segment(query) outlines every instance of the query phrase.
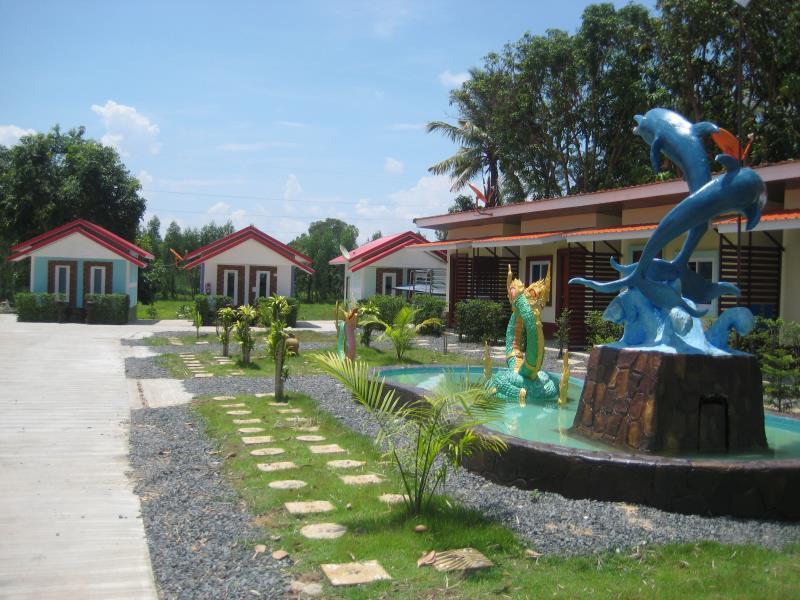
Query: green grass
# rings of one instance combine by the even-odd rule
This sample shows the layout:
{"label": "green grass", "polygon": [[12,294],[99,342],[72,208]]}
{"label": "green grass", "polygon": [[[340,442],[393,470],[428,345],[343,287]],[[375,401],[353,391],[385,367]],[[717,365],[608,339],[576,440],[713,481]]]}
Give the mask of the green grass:
{"label": "green grass", "polygon": [[[420,348],[414,348],[406,352],[403,362],[398,361],[394,351],[360,347],[358,351],[358,358],[367,362],[372,366],[391,366],[401,364],[412,366],[419,365],[477,365],[476,360],[456,353],[443,354],[439,352]],[[263,344],[259,344],[251,356],[251,364],[245,365],[241,362],[239,353],[231,351],[230,356],[235,365],[219,365],[213,359],[219,353],[206,350],[202,350],[202,346],[192,350],[206,371],[217,376],[226,376],[232,371],[244,370],[244,376],[274,377],[274,362],[266,356]],[[303,351],[302,342],[300,356],[289,357],[287,361],[290,376],[323,374],[322,369],[310,358],[314,355],[335,350],[335,344],[323,349]],[[173,377],[182,378],[190,376],[180,357],[175,354],[162,354],[155,359],[157,364],[170,370]]]}
{"label": "green grass", "polygon": [[299,307],[298,316],[298,321],[319,320],[334,320],[335,316],[335,304],[331,303],[323,303],[307,304],[301,302]]}
{"label": "green grass", "polygon": [[[201,401],[195,407],[208,423],[208,431],[226,457],[224,471],[265,529],[263,539],[252,542],[287,550],[294,561],[293,576],[311,581],[323,581],[319,564],[377,559],[394,579],[359,587],[334,589],[326,585],[325,597],[410,599],[504,597],[508,598],[575,597],[626,598],[786,598],[800,595],[800,544],[780,553],[753,546],[729,546],[712,543],[674,545],[576,558],[543,557],[536,559],[525,556],[525,544],[508,529],[446,499],[439,499],[431,516],[411,518],[400,505],[387,506],[376,499],[382,492],[401,493],[401,487],[389,464],[382,462],[370,439],[348,431],[316,407],[314,399],[290,393],[290,406],[303,409],[303,415],[319,426],[326,443],[336,443],[348,450],[347,458],[368,461],[363,469],[345,470],[341,473],[374,472],[387,478],[381,485],[347,486],[324,463],[346,455],[312,455],[274,407],[266,405],[271,399],[239,396],[266,429],[286,453],[272,457],[253,457],[242,443],[223,402]],[[429,567],[416,568],[416,561],[426,550],[442,550],[470,546],[478,549],[497,565],[493,569],[465,576],[439,573]],[[287,515],[282,502],[295,500],[328,500],[336,506],[335,512],[299,518]],[[337,540],[307,540],[298,533],[304,523],[335,522],[346,526],[349,532]],[[299,468],[270,474],[257,470],[256,463],[291,459]],[[277,479],[301,479],[309,483],[304,489],[287,491],[272,490],[265,484]],[[428,531],[421,534],[412,532],[416,524],[426,524]],[[271,542],[270,535],[280,535],[280,542]]]}
{"label": "green grass", "polygon": [[[176,312],[179,306],[192,303],[192,300],[158,300],[153,303],[158,313],[158,319],[177,319]],[[149,306],[139,303],[137,306],[137,319],[146,320],[150,319],[148,312]]]}

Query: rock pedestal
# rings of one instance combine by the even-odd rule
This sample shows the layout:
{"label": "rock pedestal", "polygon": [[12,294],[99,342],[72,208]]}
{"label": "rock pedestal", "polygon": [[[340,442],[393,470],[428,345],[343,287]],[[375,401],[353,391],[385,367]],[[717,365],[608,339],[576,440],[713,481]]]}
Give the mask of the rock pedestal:
{"label": "rock pedestal", "polygon": [[612,348],[601,346],[593,349],[589,360],[586,379],[573,425],[574,433],[634,451],[682,454],[764,451],[768,449],[765,433],[761,374],[755,357],[747,355],[714,357],[705,355],[679,354]]}

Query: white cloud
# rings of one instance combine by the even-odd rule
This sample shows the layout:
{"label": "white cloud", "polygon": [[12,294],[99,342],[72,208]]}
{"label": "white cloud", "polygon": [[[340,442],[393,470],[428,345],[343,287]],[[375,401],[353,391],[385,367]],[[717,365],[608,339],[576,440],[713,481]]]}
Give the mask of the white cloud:
{"label": "white cloud", "polygon": [[301,122],[291,121],[276,121],[275,124],[279,126],[298,129],[301,128],[306,128],[310,127],[310,124]]}
{"label": "white cloud", "polygon": [[448,70],[446,70],[439,74],[439,80],[442,85],[448,88],[454,88],[459,87],[471,78],[468,72],[452,73]]}
{"label": "white cloud", "polygon": [[303,192],[303,190],[296,175],[290,173],[285,184],[283,197],[285,201],[291,201],[299,197]]}
{"label": "white cloud", "polygon": [[209,215],[226,215],[230,210],[231,206],[224,202],[220,201],[211,206],[207,211]]}
{"label": "white cloud", "polygon": [[100,117],[107,133],[100,139],[103,144],[114,147],[124,156],[129,156],[131,152],[145,151],[154,154],[159,154],[162,145],[157,139],[161,129],[147,117],[138,112],[136,108],[119,103],[108,99],[104,106],[93,104],[90,109]]}
{"label": "white cloud", "polygon": [[11,146],[17,143],[21,137],[34,134],[36,130],[23,128],[13,125],[0,125],[0,145],[7,146]]}
{"label": "white cloud", "polygon": [[143,169],[138,173],[137,178],[142,186],[142,187],[146,187],[153,183],[154,179],[152,175],[146,170]]}
{"label": "white cloud", "polygon": [[401,174],[404,170],[404,163],[401,161],[392,157],[386,157],[384,164],[384,171],[391,174]]}
{"label": "white cloud", "polygon": [[390,194],[389,199],[391,204],[394,208],[394,215],[408,220],[408,228],[413,227],[413,218],[422,216],[445,213],[452,202],[453,195],[450,190],[451,182],[449,176],[440,175],[436,176],[422,176],[413,187]]}
{"label": "white cloud", "polygon": [[403,131],[422,130],[425,128],[425,124],[421,123],[395,123],[387,126],[387,129],[397,131]]}
{"label": "white cloud", "polygon": [[245,227],[251,223],[252,219],[248,218],[248,213],[243,209],[237,209],[231,213],[229,217],[233,224],[236,229],[241,229]]}
{"label": "white cloud", "polygon": [[272,148],[282,148],[286,149],[291,148],[297,148],[301,147],[301,144],[290,142],[267,142],[241,143],[231,142],[219,145],[217,148],[222,151],[229,152],[252,152]]}

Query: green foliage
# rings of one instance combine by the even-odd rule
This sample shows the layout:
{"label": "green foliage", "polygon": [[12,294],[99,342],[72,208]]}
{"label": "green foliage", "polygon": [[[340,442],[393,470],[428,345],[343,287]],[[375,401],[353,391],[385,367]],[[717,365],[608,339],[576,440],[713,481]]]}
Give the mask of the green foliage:
{"label": "green foliage", "polygon": [[[379,327],[373,323],[364,324],[362,321],[359,326],[361,327],[360,342],[364,347],[369,348],[370,346],[373,332]],[[370,301],[359,303],[359,316],[362,320],[366,317],[379,317],[380,315],[379,309]]]}
{"label": "green foliage", "polygon": [[555,324],[555,333],[559,348],[559,358],[561,358],[564,350],[569,348],[570,326],[571,310],[565,307],[556,319]]}
{"label": "green foliage", "polygon": [[[446,304],[444,299],[436,296],[424,294],[415,294],[412,300],[412,307],[417,311],[415,317],[415,323],[420,323],[424,320],[434,318],[441,319],[445,310]],[[443,324],[425,326],[420,330],[420,334],[440,336],[443,330]]]}
{"label": "green foliage", "polygon": [[269,297],[259,297],[254,304],[259,314],[259,323],[265,328],[269,326],[276,316],[277,307],[274,303],[274,297],[281,298],[280,307],[281,313],[280,318],[284,323],[284,327],[296,327],[300,303],[297,298],[273,295]]}
{"label": "green foliage", "polygon": [[148,318],[151,320],[158,320],[159,318],[159,313],[157,308],[156,308],[154,304],[149,304],[151,305],[148,305],[146,310]]}
{"label": "green foliage", "polygon": [[466,337],[467,341],[474,342],[480,342],[496,340],[503,337],[507,321],[502,303],[486,300],[471,299],[459,301],[456,305],[455,314],[456,328],[460,336]]}
{"label": "green foliage", "polygon": [[217,322],[219,323],[219,339],[223,346],[223,356],[229,356],[229,346],[231,333],[236,323],[237,317],[236,311],[230,307],[224,307],[218,310]]}
{"label": "green foliage", "polygon": [[194,309],[192,313],[192,319],[195,311],[200,313],[203,325],[214,325],[217,312],[220,308],[227,306],[234,306],[234,300],[228,296],[218,295],[209,295],[199,294],[194,297]]}
{"label": "green foliage", "polygon": [[430,507],[433,496],[444,484],[450,469],[458,467],[463,459],[477,451],[498,452],[505,451],[506,445],[500,436],[478,434],[476,428],[493,420],[503,413],[505,403],[486,390],[482,382],[475,386],[448,376],[442,385],[423,400],[403,405],[393,390],[385,391],[383,380],[371,377],[369,364],[361,361],[351,361],[334,353],[314,357],[325,371],[340,381],[373,416],[380,427],[376,443],[386,447],[386,456],[391,459],[403,483],[406,507],[414,515],[424,514]]}
{"label": "green foliage", "polygon": [[393,322],[400,310],[408,305],[403,296],[387,295],[374,295],[369,299],[369,303],[377,309],[379,319],[385,322],[389,323]]}
{"label": "green foliage", "polygon": [[305,302],[322,302],[335,300],[341,293],[343,286],[343,270],[340,265],[330,265],[329,261],[340,255],[340,245],[349,250],[355,248],[358,235],[358,228],[337,219],[329,218],[322,221],[315,221],[310,224],[307,232],[291,241],[289,245],[310,257],[315,272],[312,276],[302,272],[298,272],[296,283],[298,291],[302,290],[306,293]]}
{"label": "green foliage", "polygon": [[764,393],[775,402],[779,411],[784,410],[784,401],[800,399],[800,360],[797,355],[789,352],[782,348],[777,348],[772,351],[764,354],[762,358],[761,370],[766,380],[764,386]]}
{"label": "green foliage", "polygon": [[21,292],[16,294],[15,299],[17,318],[18,321],[29,322],[53,322],[57,321],[57,314],[56,303],[61,295],[60,294],[40,293]]}
{"label": "green foliage", "polygon": [[253,334],[252,327],[258,316],[254,307],[248,306],[243,306],[236,309],[236,314],[237,320],[234,326],[234,334],[235,338],[240,344],[242,355],[242,361],[245,365],[250,364],[250,357],[252,350],[255,345],[255,338]]}
{"label": "green foliage", "polygon": [[94,306],[92,322],[99,324],[123,324],[128,322],[129,318],[129,296],[126,294],[87,294],[85,297],[85,305],[92,302]]}
{"label": "green foliage", "polygon": [[200,335],[200,329],[203,324],[203,316],[199,308],[196,304],[192,316],[192,322],[196,330],[196,337],[199,341]]}
{"label": "green foliage", "polygon": [[364,324],[377,324],[383,328],[382,338],[390,341],[394,347],[398,360],[402,361],[405,353],[412,345],[414,340],[421,330],[426,327],[436,326],[441,327],[442,323],[441,319],[435,318],[428,318],[415,324],[417,311],[406,304],[399,311],[391,323],[374,316],[369,316],[362,320]]}
{"label": "green foliage", "polygon": [[586,315],[587,341],[587,350],[591,350],[594,346],[611,343],[621,339],[624,329],[623,325],[614,323],[603,319],[601,311],[588,311]]}

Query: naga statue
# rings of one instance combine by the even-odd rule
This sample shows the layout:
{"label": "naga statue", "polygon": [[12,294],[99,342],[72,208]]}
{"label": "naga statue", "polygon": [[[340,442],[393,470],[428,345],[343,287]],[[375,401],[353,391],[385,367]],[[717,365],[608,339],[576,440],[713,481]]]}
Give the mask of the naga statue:
{"label": "naga statue", "polygon": [[[638,126],[633,131],[651,146],[651,164],[657,173],[660,169],[662,152],[679,167],[691,193],[663,217],[645,246],[638,262],[624,266],[612,258],[611,265],[622,275],[616,281],[602,282],[581,278],[573,278],[569,284],[580,284],[602,293],[620,292],[602,315],[607,320],[624,325],[624,336],[611,347],[647,349],[671,353],[722,355],[736,353],[727,346],[728,332],[735,328],[741,335],[752,329],[753,317],[747,308],[739,307],[726,310],[706,333],[700,319],[707,311],[700,306],[710,304],[722,295],[739,295],[739,289],[731,283],[709,281],[688,266],[692,254],[714,218],[727,213],[738,213],[746,217],[746,228],[749,232],[759,223],[766,200],[766,187],[758,174],[740,165],[740,159],[746,154],[736,151],[737,156],[721,153],[714,158],[727,172],[712,180],[702,137],[710,134],[719,143],[720,128],[709,122],[691,123],[678,113],[662,108],[656,108],[635,117]],[[685,234],[685,241],[673,260],[657,258],[668,244]]]}
{"label": "naga statue", "polygon": [[[336,312],[337,346],[337,354],[340,356],[346,356],[350,361],[355,360],[356,354],[356,338],[355,333],[357,328],[359,307],[356,307],[348,311],[340,308],[337,301]],[[343,319],[339,320],[340,312]]]}
{"label": "naga statue", "polygon": [[[507,369],[503,369],[492,375],[487,381],[487,385],[497,396],[510,401],[518,401],[521,406],[525,406],[527,400],[551,401],[559,398],[560,386],[559,377],[540,370],[544,359],[544,339],[541,320],[541,312],[550,294],[550,276],[549,269],[545,279],[537,281],[526,287],[519,279],[514,279],[510,266],[507,277],[508,297],[513,310],[506,331],[506,355]],[[526,350],[522,351],[522,342],[523,330],[526,337]],[[569,373],[567,368],[564,376],[568,380]]]}

